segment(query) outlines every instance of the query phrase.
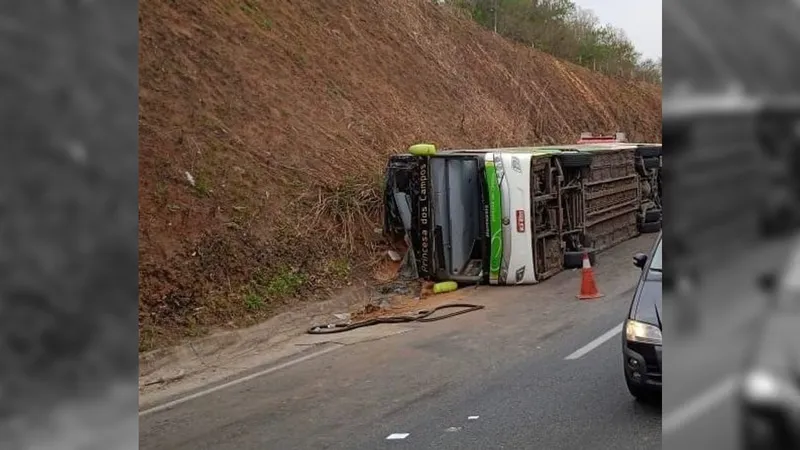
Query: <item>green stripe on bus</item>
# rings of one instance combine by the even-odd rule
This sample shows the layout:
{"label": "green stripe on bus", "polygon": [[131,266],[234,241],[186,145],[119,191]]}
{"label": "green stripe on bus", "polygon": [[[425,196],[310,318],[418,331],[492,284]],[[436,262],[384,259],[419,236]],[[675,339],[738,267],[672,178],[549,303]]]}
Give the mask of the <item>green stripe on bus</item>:
{"label": "green stripe on bus", "polygon": [[493,161],[485,161],[485,176],[487,185],[489,206],[490,255],[489,260],[490,282],[497,282],[499,278],[499,273],[501,265],[503,247],[502,228],[502,220],[501,195],[494,163]]}

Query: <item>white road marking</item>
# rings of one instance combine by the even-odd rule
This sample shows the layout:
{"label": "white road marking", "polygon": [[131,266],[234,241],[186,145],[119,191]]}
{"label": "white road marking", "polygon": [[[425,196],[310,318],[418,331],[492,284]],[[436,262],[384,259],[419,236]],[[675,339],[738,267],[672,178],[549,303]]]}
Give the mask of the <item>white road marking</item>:
{"label": "white road marking", "polygon": [[139,412],[139,417],[169,409],[184,403],[207,395],[257,378],[283,369],[299,363],[327,353],[340,348],[342,345],[335,345],[324,349],[258,372],[241,378],[235,379],[226,383],[209,388],[195,393]]}
{"label": "white road marking", "polygon": [[624,321],[613,328],[574,352],[565,358],[567,360],[573,360],[578,359],[584,356],[621,332],[624,325]]}
{"label": "white road marking", "polygon": [[386,439],[389,440],[400,440],[405,439],[411,434],[407,433],[394,433],[389,435]]}
{"label": "white road marking", "polygon": [[461,427],[450,427],[446,429],[445,432],[456,432],[461,430],[463,428]]}
{"label": "white road marking", "polygon": [[676,431],[681,428],[689,422],[697,418],[724,400],[734,392],[738,385],[738,377],[731,376],[703,393],[692,400],[680,406],[666,417],[662,423],[662,434],[668,434]]}
{"label": "white road marking", "polygon": [[476,415],[477,416],[468,416],[468,420],[476,420],[480,417]]}

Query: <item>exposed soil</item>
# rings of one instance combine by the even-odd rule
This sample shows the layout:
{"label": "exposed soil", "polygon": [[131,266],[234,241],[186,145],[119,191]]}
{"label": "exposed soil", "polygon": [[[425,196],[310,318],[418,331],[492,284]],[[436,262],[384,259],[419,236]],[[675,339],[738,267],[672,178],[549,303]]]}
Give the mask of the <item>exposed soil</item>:
{"label": "exposed soil", "polygon": [[661,140],[661,88],[619,79],[611,79],[504,40],[450,10],[423,0],[368,2],[361,0],[314,1],[244,0],[143,0],[140,4],[140,350],[149,350],[217,329],[251,325],[289,307],[295,299],[314,300],[383,269],[375,265],[387,247],[374,229],[380,225],[382,170],[388,156],[422,140],[444,147],[481,147],[574,141],[581,131],[605,132],[624,131],[635,141]]}

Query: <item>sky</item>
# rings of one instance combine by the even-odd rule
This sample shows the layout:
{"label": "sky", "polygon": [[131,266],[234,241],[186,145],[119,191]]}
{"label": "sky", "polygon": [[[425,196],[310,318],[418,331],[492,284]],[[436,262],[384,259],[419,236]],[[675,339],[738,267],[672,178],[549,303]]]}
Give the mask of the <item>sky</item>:
{"label": "sky", "polygon": [[662,0],[572,0],[575,4],[584,9],[592,10],[602,23],[612,25],[625,31],[628,37],[633,43],[638,51],[646,58],[659,58],[662,54]]}

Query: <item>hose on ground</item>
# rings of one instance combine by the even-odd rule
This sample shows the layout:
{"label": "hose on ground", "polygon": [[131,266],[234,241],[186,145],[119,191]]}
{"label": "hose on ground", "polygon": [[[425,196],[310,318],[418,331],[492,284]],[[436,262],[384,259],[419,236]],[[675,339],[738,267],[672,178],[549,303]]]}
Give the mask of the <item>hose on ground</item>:
{"label": "hose on ground", "polygon": [[[484,309],[485,305],[479,305],[463,303],[454,303],[438,306],[429,310],[424,310],[418,311],[416,315],[410,315],[386,317],[380,317],[358,322],[347,324],[332,324],[312,327],[306,332],[309,334],[328,334],[339,333],[353,330],[359,328],[381,324],[392,323],[423,322],[432,322],[479,310]],[[447,314],[430,317],[439,311],[452,308],[464,308]]]}

